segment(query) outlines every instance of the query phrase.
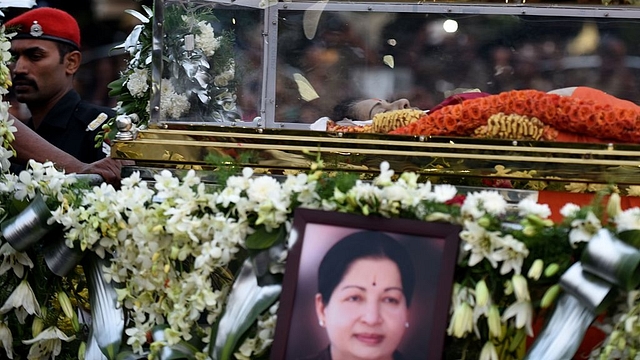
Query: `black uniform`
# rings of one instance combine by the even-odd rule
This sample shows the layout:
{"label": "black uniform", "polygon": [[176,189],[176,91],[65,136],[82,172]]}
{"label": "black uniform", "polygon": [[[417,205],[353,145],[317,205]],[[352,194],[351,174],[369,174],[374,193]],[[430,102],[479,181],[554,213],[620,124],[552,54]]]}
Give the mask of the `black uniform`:
{"label": "black uniform", "polygon": [[[90,163],[101,159],[106,156],[101,147],[95,148],[95,137],[101,130],[101,124],[91,131],[87,130],[89,124],[93,121],[102,113],[107,114],[107,119],[115,116],[115,111],[111,108],[94,105],[82,100],[76,90],[71,90],[51,109],[35,132],[55,146],[85,163]],[[33,119],[26,124],[33,129]]]}

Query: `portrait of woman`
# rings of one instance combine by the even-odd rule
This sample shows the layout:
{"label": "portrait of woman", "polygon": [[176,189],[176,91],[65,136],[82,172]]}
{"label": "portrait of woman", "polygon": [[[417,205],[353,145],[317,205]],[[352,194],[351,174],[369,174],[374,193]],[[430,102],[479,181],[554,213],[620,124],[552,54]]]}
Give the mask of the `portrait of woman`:
{"label": "portrait of woman", "polygon": [[280,303],[273,347],[270,358],[274,360],[332,360],[355,359],[421,360],[439,358],[444,342],[460,228],[456,225],[404,219],[389,219],[321,210],[298,209],[295,214]]}
{"label": "portrait of woman", "polygon": [[408,308],[411,304],[415,280],[414,270],[411,258],[406,250],[402,245],[385,233],[373,231],[364,231],[351,234],[338,242],[324,256],[318,271],[318,292],[315,297],[315,306],[319,326],[326,330],[330,345],[315,356],[306,359],[330,359],[334,360],[349,359],[404,359],[397,349],[409,325],[408,318]]}

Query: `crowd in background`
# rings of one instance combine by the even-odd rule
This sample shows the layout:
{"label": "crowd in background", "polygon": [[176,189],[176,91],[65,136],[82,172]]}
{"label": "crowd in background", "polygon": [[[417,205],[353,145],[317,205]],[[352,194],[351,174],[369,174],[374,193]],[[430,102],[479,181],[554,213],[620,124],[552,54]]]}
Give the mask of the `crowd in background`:
{"label": "crowd in background", "polygon": [[[330,115],[333,106],[346,98],[380,98],[387,99],[408,98],[413,106],[423,109],[431,108],[456,89],[477,89],[493,94],[514,89],[535,89],[544,91],[571,86],[588,86],[597,88],[623,99],[640,102],[640,90],[637,79],[640,69],[640,45],[629,36],[638,30],[640,22],[627,19],[603,22],[584,18],[553,18],[482,15],[468,15],[455,18],[459,27],[456,32],[448,33],[442,30],[444,17],[438,15],[410,14],[332,13],[324,12],[319,23],[316,35],[310,39],[302,35],[303,15],[297,17],[289,13],[279,26],[279,37],[287,40],[278,43],[278,86],[282,89],[277,96],[278,107],[276,121],[297,122],[312,122],[321,117]],[[302,74],[319,96],[309,102],[300,98],[292,73]]]}

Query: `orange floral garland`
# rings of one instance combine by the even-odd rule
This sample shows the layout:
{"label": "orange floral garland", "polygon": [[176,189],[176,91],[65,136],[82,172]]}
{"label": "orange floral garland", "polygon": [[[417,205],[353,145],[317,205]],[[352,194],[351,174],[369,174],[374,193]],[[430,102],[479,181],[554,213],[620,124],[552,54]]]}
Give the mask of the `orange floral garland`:
{"label": "orange floral garland", "polygon": [[603,139],[627,142],[640,142],[640,106],[636,109],[619,108],[606,104],[599,104],[592,100],[587,100],[551,94],[535,90],[513,90],[499,94],[468,100],[459,104],[444,107],[438,111],[424,115],[419,120],[391,132],[392,134],[407,135],[442,136],[471,136],[476,128],[487,124],[487,120],[491,115],[499,113],[524,115],[536,117],[546,124],[558,130]]}

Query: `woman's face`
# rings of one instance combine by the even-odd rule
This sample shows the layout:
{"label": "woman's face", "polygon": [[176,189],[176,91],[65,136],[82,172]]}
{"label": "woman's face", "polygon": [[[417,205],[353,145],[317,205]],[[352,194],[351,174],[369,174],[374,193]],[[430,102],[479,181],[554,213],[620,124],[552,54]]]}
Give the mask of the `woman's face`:
{"label": "woman's face", "polygon": [[331,352],[333,360],[354,359],[391,359],[393,353],[397,348],[406,330],[407,314],[407,306],[402,287],[401,276],[397,265],[389,259],[360,259],[351,264],[344,276],[333,292],[326,306],[323,305],[320,294],[316,295],[316,309],[319,320],[324,323],[331,345]]}
{"label": "woman's face", "polygon": [[352,116],[359,120],[368,120],[373,119],[373,116],[379,113],[387,112],[397,110],[410,108],[410,102],[406,99],[400,99],[393,102],[389,102],[385,100],[375,99],[367,99],[358,102],[353,105]]}

